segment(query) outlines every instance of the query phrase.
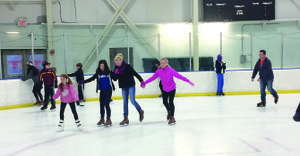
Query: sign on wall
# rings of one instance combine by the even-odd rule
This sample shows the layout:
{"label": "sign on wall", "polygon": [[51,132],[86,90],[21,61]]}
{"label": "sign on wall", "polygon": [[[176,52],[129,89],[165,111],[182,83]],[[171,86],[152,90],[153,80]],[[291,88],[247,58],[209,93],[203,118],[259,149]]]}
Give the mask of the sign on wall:
{"label": "sign on wall", "polygon": [[11,75],[17,74],[21,74],[23,73],[22,68],[22,55],[7,55],[7,74],[13,74]]}

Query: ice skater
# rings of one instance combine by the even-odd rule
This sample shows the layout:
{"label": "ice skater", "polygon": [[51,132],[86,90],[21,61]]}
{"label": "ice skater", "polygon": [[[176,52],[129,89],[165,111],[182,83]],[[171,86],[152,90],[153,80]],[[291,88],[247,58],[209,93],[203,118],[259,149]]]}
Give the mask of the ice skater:
{"label": "ice skater", "polygon": [[176,91],[176,86],[175,82],[173,78],[175,77],[189,83],[190,85],[194,86],[194,85],[190,80],[185,77],[181,75],[176,71],[168,65],[168,60],[165,58],[164,58],[160,60],[160,67],[154,74],[154,75],[147,80],[142,82],[141,85],[141,87],[145,88],[146,84],[147,84],[153,81],[158,77],[160,78],[162,83],[163,89],[163,103],[166,109],[168,114],[167,115],[168,124],[170,125],[175,124],[176,121],[174,117],[175,110],[174,99]]}
{"label": "ice skater", "polygon": [[220,53],[217,57],[216,63],[215,64],[217,76],[218,83],[217,84],[217,91],[216,95],[218,96],[222,96],[220,95],[224,96],[225,95],[223,91],[224,81],[224,77],[226,66],[226,62],[225,64],[222,60],[222,57]]}
{"label": "ice skater", "polygon": [[142,77],[133,69],[131,65],[127,64],[123,59],[123,55],[120,53],[115,56],[114,61],[116,65],[115,67],[114,74],[112,74],[112,77],[114,81],[118,80],[119,86],[121,89],[122,87],[123,105],[124,117],[123,121],[120,122],[120,126],[128,125],[129,124],[128,113],[128,95],[130,96],[130,100],[131,102],[139,113],[139,120],[141,123],[144,118],[144,112],[141,107],[137,102],[135,99],[135,85],[134,76],[141,82],[143,81]]}
{"label": "ice skater", "polygon": [[61,82],[59,85],[59,87],[53,97],[54,100],[60,97],[61,102],[60,109],[60,120],[58,126],[62,128],[64,127],[64,113],[67,103],[69,103],[69,105],[73,114],[75,120],[75,124],[79,127],[81,126],[80,119],[79,121],[78,116],[75,105],[75,101],[79,101],[78,96],[72,82],[69,77],[65,74],[60,74]]}
{"label": "ice skater", "polygon": [[260,81],[261,103],[260,101],[257,105],[257,107],[265,107],[266,105],[266,94],[265,90],[267,86],[269,92],[273,95],[275,104],[277,104],[279,98],[277,93],[273,88],[273,81],[274,77],[272,67],[271,62],[266,56],[266,51],[264,50],[260,50],[259,55],[259,59],[255,65],[254,68],[251,81],[253,82],[258,71],[259,73],[259,77],[257,81]]}
{"label": "ice skater", "polygon": [[36,99],[36,103],[35,101],[34,105],[42,105],[44,104],[43,99],[43,97],[41,93],[42,85],[43,84],[39,83],[39,69],[38,69],[32,64],[34,63],[30,61],[28,62],[27,63],[27,77],[22,78],[22,79],[20,80],[25,81],[29,79],[32,79],[34,84],[32,91]]}
{"label": "ice skater", "polygon": [[50,110],[55,110],[56,108],[55,104],[55,100],[52,98],[54,94],[54,88],[57,88],[57,77],[55,71],[51,68],[50,67],[50,62],[44,60],[42,64],[44,68],[40,71],[39,78],[39,82],[41,85],[43,81],[44,83],[44,90],[45,94],[44,101],[44,106],[40,108],[43,110],[47,109],[48,103],[49,103],[49,99],[50,97],[51,105]]}
{"label": "ice skater", "polygon": [[83,102],[85,101],[84,96],[84,82],[83,84],[84,80],[84,73],[82,69],[82,65],[81,63],[77,63],[76,65],[77,71],[75,71],[75,72],[71,74],[66,74],[70,77],[71,77],[75,76],[76,78],[78,90],[78,95],[79,99],[80,100],[76,101],[77,106],[85,106],[79,102]]}
{"label": "ice skater", "polygon": [[[112,126],[111,115],[110,103],[112,95],[112,90],[115,90],[115,88],[111,78],[112,73],[109,68],[106,61],[104,60],[100,60],[96,70],[96,73],[90,78],[84,81],[84,83],[88,83],[96,79],[97,80],[96,87],[96,94],[100,89],[100,94],[99,98],[100,104],[100,121],[96,124],[99,126],[103,125],[106,126]],[[104,122],[105,110],[106,108],[107,118],[107,119],[105,123]]]}

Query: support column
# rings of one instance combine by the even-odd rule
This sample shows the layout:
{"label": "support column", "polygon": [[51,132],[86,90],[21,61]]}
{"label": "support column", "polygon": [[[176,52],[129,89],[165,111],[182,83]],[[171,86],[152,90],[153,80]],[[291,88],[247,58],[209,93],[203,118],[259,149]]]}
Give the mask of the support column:
{"label": "support column", "polygon": [[45,0],[46,2],[46,11],[47,27],[47,44],[48,42],[47,51],[47,57],[49,61],[50,61],[52,66],[56,66],[56,64],[55,59],[53,54],[50,54],[50,50],[54,50],[54,43],[53,38],[54,34],[53,27],[53,11],[52,0]]}
{"label": "support column", "polygon": [[193,0],[193,14],[192,31],[192,36],[193,52],[193,66],[194,71],[198,71],[199,69],[199,46],[198,29],[198,24],[199,16],[198,11],[199,13],[198,6],[198,0]]}

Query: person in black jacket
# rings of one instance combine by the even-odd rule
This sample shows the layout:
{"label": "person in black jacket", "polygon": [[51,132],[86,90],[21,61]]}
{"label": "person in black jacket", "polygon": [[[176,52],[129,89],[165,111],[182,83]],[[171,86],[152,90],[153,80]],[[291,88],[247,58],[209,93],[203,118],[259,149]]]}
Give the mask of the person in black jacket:
{"label": "person in black jacket", "polygon": [[20,80],[25,81],[29,79],[32,79],[34,84],[33,89],[32,91],[36,99],[36,103],[35,101],[34,105],[41,105],[45,104],[43,102],[43,97],[41,93],[42,85],[43,84],[39,83],[39,69],[38,69],[32,64],[34,63],[30,61],[28,62],[27,63],[27,77],[22,78],[22,79]]}
{"label": "person in black jacket", "polygon": [[[101,115],[100,121],[96,124],[99,126],[103,125],[106,126],[111,126],[112,123],[110,118],[111,116],[111,110],[109,104],[111,100],[112,94],[112,90],[115,90],[115,87],[113,83],[111,78],[112,72],[109,68],[106,61],[104,60],[100,60],[95,74],[90,78],[84,81],[84,83],[88,83],[95,80],[96,79],[97,80],[96,89],[96,94],[100,89],[99,103],[100,101],[100,117]],[[104,107],[105,107],[107,115],[107,119],[105,123],[104,122],[104,118],[105,112]]]}
{"label": "person in black jacket", "polygon": [[222,60],[222,57],[220,53],[217,57],[216,63],[215,64],[217,76],[218,81],[217,88],[217,93],[216,95],[218,96],[223,95],[223,96],[225,95],[223,91],[224,81],[224,75],[226,67],[226,62],[225,64]]}
{"label": "person in black jacket", "polygon": [[120,53],[115,56],[114,61],[116,65],[115,68],[113,76],[113,80],[118,80],[119,84],[119,87],[122,88],[123,104],[124,116],[124,120],[119,124],[122,126],[129,124],[128,115],[128,95],[130,96],[130,100],[131,102],[135,107],[139,113],[139,118],[140,122],[143,120],[144,116],[144,112],[138,103],[136,102],[135,97],[135,85],[134,76],[141,82],[143,81],[142,77],[133,69],[131,65],[127,64],[123,59],[123,55]]}
{"label": "person in black jacket", "polygon": [[266,51],[264,50],[260,50],[259,54],[259,58],[260,58],[255,65],[254,68],[252,76],[252,80],[253,82],[256,75],[258,71],[259,72],[259,76],[258,81],[260,81],[260,82],[261,102],[257,104],[257,107],[265,107],[266,103],[266,94],[265,90],[267,86],[269,92],[273,95],[275,104],[277,104],[278,100],[278,96],[277,92],[273,89],[273,81],[274,77],[272,67],[271,62],[266,56]]}
{"label": "person in black jacket", "polygon": [[75,75],[76,79],[78,88],[78,95],[79,101],[76,101],[78,107],[79,106],[85,106],[79,103],[82,102],[84,102],[85,101],[83,93],[84,91],[83,92],[84,86],[84,74],[82,69],[82,65],[81,63],[77,63],[76,65],[77,71],[71,74],[66,74],[70,77],[74,77]]}

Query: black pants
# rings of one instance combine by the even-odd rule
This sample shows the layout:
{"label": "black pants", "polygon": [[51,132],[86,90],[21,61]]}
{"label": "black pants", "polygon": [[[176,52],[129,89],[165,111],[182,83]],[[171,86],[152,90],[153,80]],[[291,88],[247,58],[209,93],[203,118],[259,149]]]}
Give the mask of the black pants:
{"label": "black pants", "polygon": [[80,85],[78,85],[78,96],[79,100],[84,100],[83,89],[84,89],[84,85],[82,84]]}
{"label": "black pants", "polygon": [[45,91],[44,105],[47,106],[49,102],[49,98],[51,102],[51,103],[54,108],[55,104],[55,100],[53,98],[54,93],[54,89],[53,85],[45,85],[44,91]]}
{"label": "black pants", "polygon": [[169,113],[170,111],[171,116],[174,116],[175,110],[174,99],[176,91],[176,89],[173,90],[169,92],[163,91],[163,103],[166,108]]}
{"label": "black pants", "polygon": [[103,90],[100,90],[100,98],[99,96],[100,100],[99,98],[100,104],[100,114],[102,119],[105,115],[105,113],[104,106],[105,108],[107,113],[107,117],[110,117],[111,115],[111,110],[109,105],[111,100],[112,93],[112,89],[107,89]]}
{"label": "black pants", "polygon": [[163,92],[163,88],[161,80],[159,83],[159,87],[161,91],[162,94]]}
{"label": "black pants", "polygon": [[42,86],[38,83],[36,83],[35,85],[34,83],[33,90],[32,91],[37,101],[39,101],[37,100],[43,101],[43,97],[41,93]]}
{"label": "black pants", "polygon": [[[69,105],[73,114],[75,120],[78,120],[78,115],[76,110],[75,103],[73,102],[71,103],[69,103]],[[63,103],[62,101],[60,108],[60,120],[64,120],[64,113],[67,103]]]}

